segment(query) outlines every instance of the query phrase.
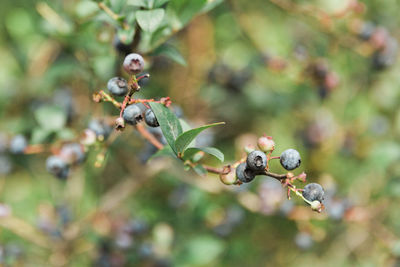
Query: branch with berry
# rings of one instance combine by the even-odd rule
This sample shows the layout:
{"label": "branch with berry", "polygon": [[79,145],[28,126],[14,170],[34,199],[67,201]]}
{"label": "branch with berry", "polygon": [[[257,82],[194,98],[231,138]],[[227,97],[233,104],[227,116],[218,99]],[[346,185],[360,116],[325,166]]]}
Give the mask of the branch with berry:
{"label": "branch with berry", "polygon": [[[140,134],[159,150],[154,156],[170,155],[182,161],[186,169],[192,169],[201,176],[207,173],[218,174],[222,183],[229,185],[239,185],[253,181],[259,175],[269,176],[280,181],[282,185],[287,188],[287,195],[290,200],[291,192],[300,197],[316,211],[321,212],[324,207],[322,203],[324,192],[321,186],[317,184],[309,184],[303,189],[297,188],[294,182],[298,180],[305,182],[307,174],[303,173],[297,175],[290,172],[300,166],[301,160],[299,152],[293,149],[286,150],[278,157],[273,157],[272,154],[275,148],[275,143],[270,136],[261,136],[258,141],[259,150],[247,149],[248,156],[232,164],[218,168],[199,163],[205,154],[209,154],[224,162],[224,154],[215,147],[195,147],[193,143],[197,135],[208,128],[224,124],[224,122],[214,123],[191,129],[184,121],[180,119],[169,109],[171,102],[170,97],[164,97],[159,100],[149,99],[135,99],[133,94],[141,89],[137,82],[144,77],[149,77],[149,74],[137,75],[144,70],[144,62],[143,57],[134,53],[126,56],[123,67],[129,76],[128,81],[120,77],[111,78],[107,85],[110,95],[103,91],[94,94],[93,98],[95,102],[110,102],[120,111],[120,115],[115,120],[115,129],[119,131],[124,129],[126,124],[135,126]],[[269,162],[275,159],[279,159],[281,164],[288,172],[284,174],[278,174],[270,171]],[[164,143],[152,133],[151,128],[160,128],[165,139]],[[123,102],[118,102],[113,96],[124,96]],[[138,105],[143,103],[144,109]],[[143,127],[142,121],[148,126]]]}

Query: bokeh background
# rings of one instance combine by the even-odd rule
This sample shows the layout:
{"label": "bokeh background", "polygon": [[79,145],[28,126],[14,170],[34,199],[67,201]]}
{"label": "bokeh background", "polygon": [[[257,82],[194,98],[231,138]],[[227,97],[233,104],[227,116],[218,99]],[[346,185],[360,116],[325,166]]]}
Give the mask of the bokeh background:
{"label": "bokeh background", "polygon": [[[275,0],[188,1],[180,0],[161,1],[111,0],[102,2],[116,14],[123,14],[132,29],[123,31],[120,22],[111,19],[96,1],[80,0],[60,1],[2,0],[0,4],[0,103],[2,144],[22,133],[31,145],[51,147],[68,140],[76,140],[92,119],[112,120],[119,113],[108,103],[93,103],[91,94],[106,87],[108,79],[117,75],[126,76],[120,67],[126,52],[140,52],[145,56],[146,70],[151,76],[137,96],[147,98],[170,96],[177,111],[192,127],[223,120],[227,124],[203,133],[197,141],[202,146],[215,146],[225,153],[225,163],[233,162],[243,156],[244,146],[254,143],[264,132],[276,141],[275,157],[288,148],[296,148],[302,155],[302,166],[294,173],[307,172],[308,181],[321,183],[325,189],[325,211],[318,215],[297,197],[286,201],[286,192],[277,181],[267,177],[259,177],[253,182],[239,187],[222,185],[217,175],[200,176],[191,171],[185,171],[182,163],[170,158],[147,159],[156,151],[131,127],[88,150],[86,162],[73,168],[67,180],[56,179],[46,171],[45,162],[50,152],[15,155],[2,146],[0,160],[0,264],[4,266],[400,266],[400,215],[398,208],[400,193],[400,108],[400,65],[397,60],[397,40],[399,36],[399,3],[395,0],[332,0],[310,1]],[[135,22],[135,11],[151,9],[148,4],[166,10],[162,25],[152,33],[143,32]],[[45,121],[55,108],[65,122],[59,127],[49,126],[54,120]],[[279,162],[272,162],[271,169],[278,173],[285,173]],[[214,158],[206,157],[204,162],[214,166],[221,166]]]}

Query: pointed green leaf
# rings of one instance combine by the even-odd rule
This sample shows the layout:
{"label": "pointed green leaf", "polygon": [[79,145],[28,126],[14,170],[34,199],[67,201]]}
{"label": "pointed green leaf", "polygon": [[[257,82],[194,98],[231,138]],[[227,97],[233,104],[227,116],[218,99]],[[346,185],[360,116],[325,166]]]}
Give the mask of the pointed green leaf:
{"label": "pointed green leaf", "polygon": [[196,137],[199,134],[204,130],[211,127],[224,124],[226,123],[222,122],[218,122],[220,123],[215,123],[203,126],[189,130],[183,133],[178,136],[175,142],[175,147],[177,152],[179,153],[183,153],[184,151]]}
{"label": "pointed green leaf", "polygon": [[153,32],[160,26],[162,21],[164,17],[165,12],[164,9],[154,9],[152,10],[140,10],[136,12],[136,18],[139,25],[143,30],[149,32]]}
{"label": "pointed green leaf", "polygon": [[207,174],[207,170],[200,164],[195,166],[194,165],[193,169],[197,174],[201,176],[205,176]]}
{"label": "pointed green leaf", "polygon": [[49,131],[54,131],[62,129],[66,123],[67,117],[65,110],[64,111],[61,107],[55,106],[43,106],[36,110],[34,114],[35,118],[41,127],[42,128]]}
{"label": "pointed green leaf", "polygon": [[153,53],[152,55],[161,55],[166,57],[172,60],[181,65],[186,66],[186,61],[178,49],[171,45],[165,44],[156,49]]}
{"label": "pointed green leaf", "polygon": [[162,131],[168,143],[174,152],[177,154],[177,150],[175,148],[175,141],[177,138],[182,132],[182,127],[178,119],[173,112],[160,103],[150,102],[149,104],[155,115],[160,125]]}
{"label": "pointed green leaf", "polygon": [[206,147],[202,148],[188,148],[184,153],[184,160],[189,159],[198,152],[201,151],[202,151],[215,157],[222,162],[224,161],[224,155],[219,149],[212,147]]}
{"label": "pointed green leaf", "polygon": [[184,120],[183,119],[179,119],[179,121],[181,125],[183,132],[185,132],[191,129],[192,129],[188,123]]}

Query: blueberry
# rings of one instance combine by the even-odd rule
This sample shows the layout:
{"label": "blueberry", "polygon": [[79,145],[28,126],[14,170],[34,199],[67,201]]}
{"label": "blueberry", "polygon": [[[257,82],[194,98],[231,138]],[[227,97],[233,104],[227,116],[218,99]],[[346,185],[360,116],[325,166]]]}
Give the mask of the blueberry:
{"label": "blueberry", "polygon": [[306,232],[300,232],[296,235],[295,239],[295,243],[300,249],[305,250],[309,249],[313,244],[314,243],[312,238],[310,234]]}
{"label": "blueberry", "polygon": [[134,53],[131,53],[126,56],[123,63],[123,66],[125,70],[128,74],[137,74],[143,71],[144,67],[144,60],[142,56],[138,54]]}
{"label": "blueberry", "polygon": [[107,87],[111,94],[118,96],[123,96],[127,94],[128,90],[128,84],[126,80],[120,77],[114,77],[109,80],[107,84]]}
{"label": "blueberry", "polygon": [[26,138],[22,135],[17,135],[11,140],[10,145],[10,152],[14,154],[23,154],[25,149],[26,148],[28,144]]}
{"label": "blueberry", "polygon": [[363,40],[366,41],[370,39],[375,30],[375,25],[371,22],[367,22],[363,23],[358,33],[358,37]]}
{"label": "blueberry", "polygon": [[82,146],[78,143],[71,143],[69,144],[65,144],[61,149],[60,153],[60,157],[70,164],[81,163],[83,162],[85,158],[85,154]]}
{"label": "blueberry", "polygon": [[142,120],[143,120],[143,117],[142,112],[139,106],[135,104],[133,104],[126,107],[123,113],[123,117],[124,119],[128,124],[135,125]]}
{"label": "blueberry", "polygon": [[250,182],[254,179],[256,174],[252,170],[248,168],[246,163],[240,163],[236,169],[236,175],[239,180],[244,183],[246,183]]}
{"label": "blueberry", "polygon": [[10,173],[12,169],[12,164],[10,160],[7,156],[3,155],[0,155],[0,175],[6,175]]}
{"label": "blueberry", "polygon": [[320,185],[316,183],[310,183],[305,186],[302,194],[304,198],[311,202],[315,201],[316,200],[320,202],[322,202],[324,199],[324,191],[321,185]]}
{"label": "blueberry", "polygon": [[98,119],[94,119],[90,121],[88,125],[88,128],[94,132],[98,138],[103,140],[107,138],[111,132],[112,130],[110,126],[103,121],[97,120]]}
{"label": "blueberry", "polygon": [[158,127],[159,125],[159,124],[156,117],[154,113],[151,109],[147,109],[145,112],[144,117],[146,124],[151,127]]}
{"label": "blueberry", "polygon": [[296,150],[292,149],[288,149],[283,152],[282,153],[280,157],[280,162],[283,167],[287,170],[291,170],[295,169],[300,166],[301,162],[301,158],[299,152]]}
{"label": "blueberry", "polygon": [[72,95],[71,90],[64,88],[60,89],[58,89],[54,91],[52,101],[56,106],[60,107],[64,110],[67,115],[67,120],[70,121],[75,113],[73,96]]}
{"label": "blueberry", "polygon": [[46,161],[46,168],[48,172],[57,177],[61,179],[63,179],[67,178],[69,171],[69,166],[61,157],[53,155],[49,157],[48,157]]}
{"label": "blueberry", "polygon": [[261,171],[265,169],[267,164],[267,158],[264,152],[258,150],[254,150],[247,156],[247,160],[246,161],[248,168],[249,168],[253,171]]}
{"label": "blueberry", "polygon": [[232,171],[226,174],[220,174],[220,178],[221,182],[227,185],[231,185],[235,183],[237,178],[236,177],[235,173]]}

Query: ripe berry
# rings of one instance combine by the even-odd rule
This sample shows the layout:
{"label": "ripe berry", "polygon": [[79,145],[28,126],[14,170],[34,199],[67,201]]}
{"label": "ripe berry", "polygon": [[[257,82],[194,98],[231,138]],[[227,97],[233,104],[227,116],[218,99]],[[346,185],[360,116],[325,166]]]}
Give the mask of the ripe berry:
{"label": "ripe berry", "polygon": [[156,117],[154,113],[151,109],[147,109],[145,112],[144,117],[146,124],[151,127],[158,127],[159,125],[159,124]]}
{"label": "ripe berry", "polygon": [[134,53],[131,53],[126,56],[123,63],[123,66],[125,70],[128,74],[137,74],[143,71],[144,67],[144,60],[142,56],[138,54]]}
{"label": "ripe berry", "polygon": [[8,157],[0,154],[0,175],[6,175],[10,173],[12,169],[12,163]]}
{"label": "ripe berry", "polygon": [[143,120],[142,112],[139,106],[135,104],[133,104],[126,107],[123,113],[123,117],[124,119],[128,124],[135,125],[142,120]]}
{"label": "ripe berry", "polygon": [[10,152],[13,154],[20,154],[24,153],[24,151],[28,144],[26,138],[22,135],[17,135],[11,140],[10,145]]}
{"label": "ripe berry", "polygon": [[107,138],[111,132],[112,130],[110,126],[103,121],[97,120],[98,119],[94,119],[90,121],[88,125],[88,128],[93,131],[100,140],[103,140]]}
{"label": "ripe berry", "polygon": [[310,183],[305,186],[302,194],[304,198],[311,202],[315,201],[316,200],[320,202],[322,202],[324,199],[324,191],[321,185],[320,185],[316,183]]}
{"label": "ripe berry", "polygon": [[69,143],[71,144],[67,144],[62,147],[60,153],[60,157],[70,164],[81,163],[84,161],[85,157],[84,151],[82,146],[80,144],[76,143]]}
{"label": "ripe berry", "polygon": [[249,168],[253,171],[260,171],[264,170],[267,164],[267,158],[264,152],[258,150],[254,150],[247,156],[247,160],[246,161],[248,168]]}
{"label": "ripe berry", "polygon": [[272,138],[272,137],[263,136],[259,138],[257,144],[261,151],[265,152],[266,153],[274,150],[275,148],[275,143]]}
{"label": "ripe berry", "polygon": [[248,168],[246,163],[240,163],[236,169],[236,176],[241,182],[246,183],[250,182],[255,178],[255,174],[252,170]]}
{"label": "ripe berry", "polygon": [[107,87],[111,94],[118,96],[122,96],[126,95],[128,91],[127,82],[126,80],[120,77],[114,77],[109,80],[107,84]]}
{"label": "ripe berry", "polygon": [[69,171],[69,166],[61,157],[53,155],[49,157],[48,157],[46,161],[46,168],[48,172],[59,178],[63,179],[67,178]]}
{"label": "ripe berry", "polygon": [[301,158],[299,153],[297,150],[291,149],[287,149],[281,154],[280,158],[280,162],[283,167],[287,170],[291,170],[295,169],[300,166],[301,162]]}

